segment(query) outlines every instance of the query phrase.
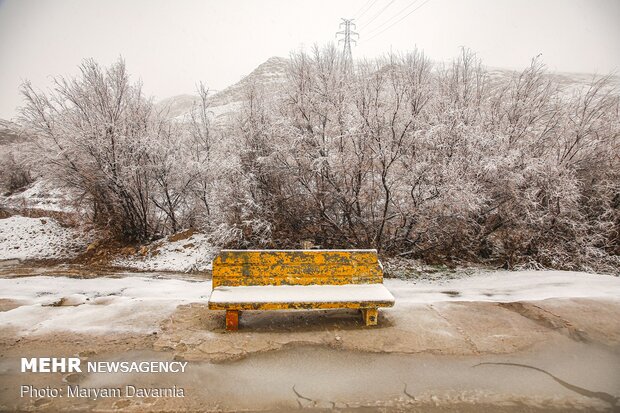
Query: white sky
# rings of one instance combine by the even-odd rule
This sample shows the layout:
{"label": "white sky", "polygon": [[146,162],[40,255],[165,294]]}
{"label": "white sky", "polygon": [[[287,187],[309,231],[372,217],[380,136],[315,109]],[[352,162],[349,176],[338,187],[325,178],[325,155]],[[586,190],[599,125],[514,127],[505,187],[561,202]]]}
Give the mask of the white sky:
{"label": "white sky", "polygon": [[[354,57],[377,55],[391,50],[398,51],[418,47],[434,60],[447,60],[457,55],[460,46],[466,46],[478,53],[485,65],[508,68],[522,68],[539,52],[551,70],[605,74],[620,70],[620,0],[429,0],[425,5],[423,0],[156,0],[0,0],[0,118],[12,118],[21,100],[18,91],[21,82],[27,78],[40,88],[48,88],[50,75],[73,75],[82,58],[91,57],[106,65],[122,55],[135,79],[142,79],[146,93],[161,98],[194,91],[196,82],[203,80],[211,89],[221,89],[237,81],[272,55],[287,56],[290,51],[303,46],[334,41],[340,17],[354,17],[367,4],[373,6],[359,19],[358,30],[361,36],[358,46],[353,48]],[[401,16],[421,5],[419,9],[395,25],[382,24],[410,5]],[[373,39],[374,34],[386,27],[390,28]]]}

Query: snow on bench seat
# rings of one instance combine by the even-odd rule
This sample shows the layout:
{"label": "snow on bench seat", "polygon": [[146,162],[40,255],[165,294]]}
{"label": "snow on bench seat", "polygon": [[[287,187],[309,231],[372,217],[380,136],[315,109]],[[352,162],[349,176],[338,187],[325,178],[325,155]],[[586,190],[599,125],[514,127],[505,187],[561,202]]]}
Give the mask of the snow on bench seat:
{"label": "snow on bench seat", "polygon": [[383,303],[394,303],[394,297],[383,284],[347,284],[345,285],[323,285],[257,286],[218,287],[213,290],[209,302],[213,304],[245,304],[280,303],[284,304],[295,303],[372,303],[376,302]]}

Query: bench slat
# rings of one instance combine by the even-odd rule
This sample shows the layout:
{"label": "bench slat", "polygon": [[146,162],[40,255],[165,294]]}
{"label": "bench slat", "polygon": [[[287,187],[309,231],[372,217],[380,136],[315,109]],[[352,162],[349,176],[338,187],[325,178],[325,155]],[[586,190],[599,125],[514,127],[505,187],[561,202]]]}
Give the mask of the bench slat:
{"label": "bench slat", "polygon": [[290,265],[295,265],[305,263],[324,265],[330,263],[345,265],[353,262],[361,264],[373,264],[377,262],[377,250],[222,250],[216,259],[216,263],[229,265],[236,264],[266,264],[273,265],[277,264]]}
{"label": "bench slat", "polygon": [[277,251],[267,250],[223,250],[213,263],[213,286],[252,286],[267,285],[352,284],[382,283],[382,269],[375,250],[339,250],[333,251],[311,250]]}
{"label": "bench slat", "polygon": [[311,276],[295,275],[289,275],[277,277],[273,277],[268,275],[262,276],[253,276],[241,277],[233,276],[221,279],[217,283],[214,278],[214,288],[222,286],[267,286],[271,285],[275,286],[296,285],[334,285],[357,284],[376,284],[382,282],[382,277],[378,276],[368,276],[360,275],[353,276],[349,275],[347,276],[315,275]]}

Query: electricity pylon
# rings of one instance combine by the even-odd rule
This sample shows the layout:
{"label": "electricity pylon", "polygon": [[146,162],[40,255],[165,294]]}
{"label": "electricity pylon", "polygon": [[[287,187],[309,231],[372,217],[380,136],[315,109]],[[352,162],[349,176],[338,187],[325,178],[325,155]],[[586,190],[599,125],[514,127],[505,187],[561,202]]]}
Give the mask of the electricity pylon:
{"label": "electricity pylon", "polygon": [[341,35],[345,37],[338,39],[338,44],[344,43],[344,46],[342,55],[346,70],[353,68],[353,63],[351,47],[351,42],[356,44],[357,40],[352,38],[353,35],[359,37],[358,33],[352,30],[356,28],[356,26],[353,22],[354,19],[347,19],[341,18],[342,21],[339,26],[340,29],[342,29],[344,25],[344,29],[336,33],[336,36]]}

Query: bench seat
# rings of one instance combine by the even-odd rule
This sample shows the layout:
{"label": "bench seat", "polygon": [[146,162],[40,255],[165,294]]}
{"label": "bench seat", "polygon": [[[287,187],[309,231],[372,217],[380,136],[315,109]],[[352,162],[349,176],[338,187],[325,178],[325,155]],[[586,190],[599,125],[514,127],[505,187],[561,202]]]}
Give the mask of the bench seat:
{"label": "bench seat", "polygon": [[354,308],[391,307],[394,303],[394,297],[383,284],[346,284],[344,285],[308,285],[258,286],[216,287],[212,292],[209,302],[209,308],[215,310],[248,310],[299,309]]}

